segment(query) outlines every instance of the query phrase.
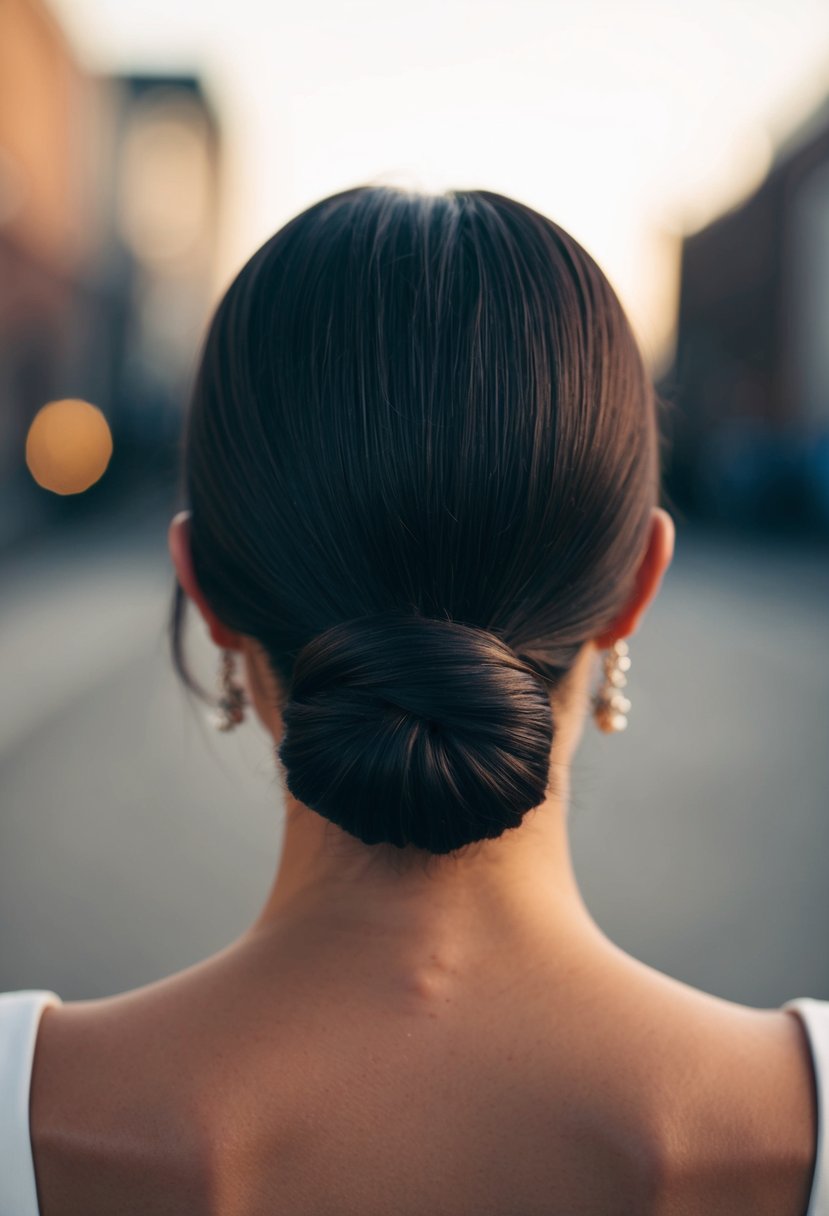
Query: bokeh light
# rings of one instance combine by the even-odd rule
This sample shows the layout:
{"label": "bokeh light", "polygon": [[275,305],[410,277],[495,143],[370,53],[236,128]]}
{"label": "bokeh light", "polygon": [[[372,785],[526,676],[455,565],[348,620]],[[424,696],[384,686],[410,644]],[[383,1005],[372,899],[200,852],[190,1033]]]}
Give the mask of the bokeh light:
{"label": "bokeh light", "polygon": [[124,137],[122,175],[118,187],[118,225],[120,234],[139,261],[162,264],[181,259],[190,254],[207,228],[210,196],[210,162],[204,113],[192,99],[181,99],[181,90],[159,88],[136,107]]}
{"label": "bokeh light", "polygon": [[79,399],[65,399],[49,403],[40,409],[31,424],[26,441],[26,463],[33,477],[40,486],[57,494],[69,495],[83,492],[100,479],[109,464],[113,449],[112,437],[108,423],[99,409],[87,402]]}

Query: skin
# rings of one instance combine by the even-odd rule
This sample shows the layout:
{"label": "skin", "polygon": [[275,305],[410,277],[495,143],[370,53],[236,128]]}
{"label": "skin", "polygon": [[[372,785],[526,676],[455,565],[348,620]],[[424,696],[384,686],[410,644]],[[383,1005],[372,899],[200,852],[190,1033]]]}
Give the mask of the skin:
{"label": "skin", "polygon": [[[667,513],[658,508],[630,601],[608,631],[586,643],[556,701],[551,794],[515,831],[429,866],[401,865],[399,851],[368,848],[285,794],[286,839],[273,886],[253,926],[227,949],[182,973],[116,997],[48,1008],[41,1021],[32,1080],[31,1130],[42,1216],[162,1214],[227,1216],[356,1214],[538,1216],[650,1216],[804,1216],[815,1158],[816,1100],[807,1042],[795,1014],[740,1006],[692,989],[632,959],[604,936],[583,902],[571,864],[567,827],[570,764],[584,728],[601,649],[635,632],[672,558],[675,528]],[[194,579],[186,514],[170,525],[170,549],[179,580],[199,608],[216,645],[239,651],[256,713],[277,744],[281,738],[278,689],[255,640],[232,633],[211,613]]]}

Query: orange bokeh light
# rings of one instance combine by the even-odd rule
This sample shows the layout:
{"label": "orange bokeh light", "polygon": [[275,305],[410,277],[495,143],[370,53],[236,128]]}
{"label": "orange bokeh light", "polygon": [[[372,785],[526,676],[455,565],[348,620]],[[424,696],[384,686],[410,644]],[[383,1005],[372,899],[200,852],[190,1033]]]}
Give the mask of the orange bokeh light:
{"label": "orange bokeh light", "polygon": [[65,399],[48,403],[39,410],[31,424],[26,438],[26,463],[35,481],[44,488],[61,495],[80,494],[100,479],[107,467],[113,451],[112,437],[108,423],[99,409],[87,402],[79,399]]}

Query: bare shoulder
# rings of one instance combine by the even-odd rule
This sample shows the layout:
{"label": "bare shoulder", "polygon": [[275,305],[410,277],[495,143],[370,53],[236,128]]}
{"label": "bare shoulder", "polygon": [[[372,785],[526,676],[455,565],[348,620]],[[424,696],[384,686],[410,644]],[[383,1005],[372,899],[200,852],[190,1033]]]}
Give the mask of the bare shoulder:
{"label": "bare shoulder", "polygon": [[713,1216],[746,1212],[759,1216],[804,1216],[811,1190],[817,1129],[817,1099],[809,1045],[799,1018],[790,1010],[743,1006],[700,991],[634,962],[636,977],[623,1001],[633,1023],[638,1015],[626,1001],[640,1001],[639,1021],[650,1044],[644,1053],[645,1085],[650,1072],[654,1105],[654,1136],[659,1144],[664,1212],[703,1213]]}
{"label": "bare shoulder", "polygon": [[[209,1106],[198,1082],[199,1057],[215,1039],[198,1010],[205,1007],[216,967],[202,965],[155,983],[108,998],[65,1003],[47,1008],[40,1022],[33,1065],[30,1108],[31,1139],[42,1216],[68,1216],[118,1210],[126,1215],[155,1208],[160,1191],[168,1197],[169,1212],[200,1210],[198,1189],[202,1184]],[[125,1207],[125,1195],[134,1206]]]}

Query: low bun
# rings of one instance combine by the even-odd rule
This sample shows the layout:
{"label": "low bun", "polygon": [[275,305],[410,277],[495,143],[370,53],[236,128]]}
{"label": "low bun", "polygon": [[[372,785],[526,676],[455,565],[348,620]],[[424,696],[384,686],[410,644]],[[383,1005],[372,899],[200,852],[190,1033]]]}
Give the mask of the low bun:
{"label": "low bun", "polygon": [[520,824],[525,813],[545,800],[553,732],[552,710],[545,681],[495,634],[456,622],[407,614],[387,613],[337,624],[312,639],[298,654],[283,715],[284,735],[278,752],[289,791],[300,801],[367,844],[411,845],[435,854],[445,854],[477,840],[496,837]]}

